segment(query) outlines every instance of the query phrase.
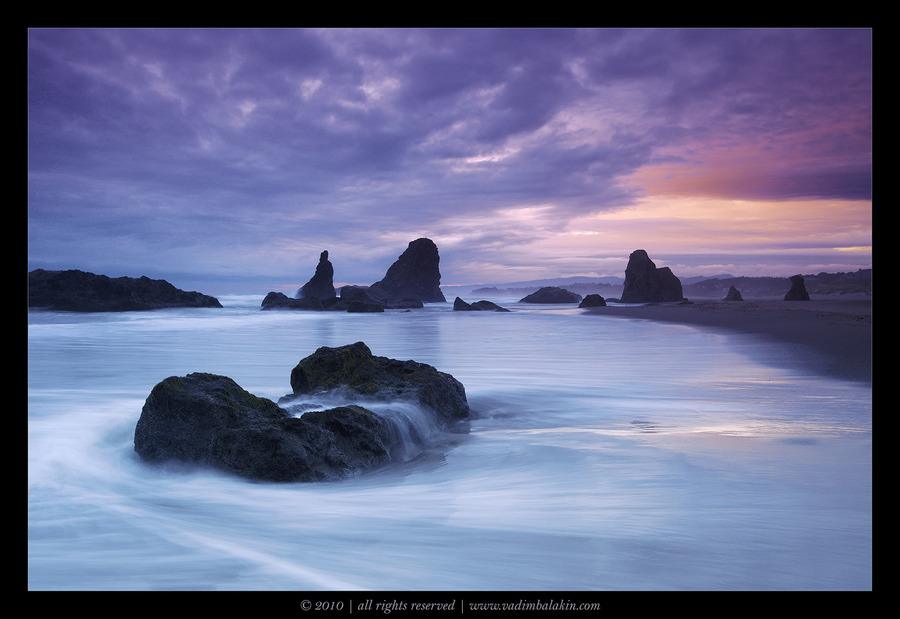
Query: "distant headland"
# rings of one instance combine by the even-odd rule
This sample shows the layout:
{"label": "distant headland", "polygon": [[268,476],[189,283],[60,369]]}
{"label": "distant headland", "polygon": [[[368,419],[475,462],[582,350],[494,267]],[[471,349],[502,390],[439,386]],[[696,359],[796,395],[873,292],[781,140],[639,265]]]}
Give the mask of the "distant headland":
{"label": "distant headland", "polygon": [[28,303],[30,308],[39,308],[60,311],[85,312],[106,312],[139,311],[178,307],[195,308],[222,308],[221,303],[214,297],[192,291],[184,291],[163,280],[156,280],[143,276],[139,278],[125,277],[112,278],[78,270],[53,271],[38,269],[28,273]]}

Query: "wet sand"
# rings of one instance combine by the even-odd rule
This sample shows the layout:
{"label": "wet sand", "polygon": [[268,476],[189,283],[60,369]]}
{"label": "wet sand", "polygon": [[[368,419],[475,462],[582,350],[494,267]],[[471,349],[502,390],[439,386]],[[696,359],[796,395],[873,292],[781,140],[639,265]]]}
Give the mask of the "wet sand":
{"label": "wet sand", "polygon": [[599,315],[670,322],[755,334],[791,347],[797,360],[824,374],[850,380],[872,382],[872,298],[813,298],[808,301],[789,301],[770,299],[751,299],[735,302],[712,300],[695,300],[690,304],[652,304],[636,306],[614,305],[589,309],[587,313]]}

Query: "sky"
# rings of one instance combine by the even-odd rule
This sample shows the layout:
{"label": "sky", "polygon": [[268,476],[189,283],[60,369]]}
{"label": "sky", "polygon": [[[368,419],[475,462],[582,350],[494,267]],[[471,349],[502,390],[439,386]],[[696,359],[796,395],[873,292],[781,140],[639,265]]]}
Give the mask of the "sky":
{"label": "sky", "polygon": [[377,282],[412,240],[428,236],[440,248],[442,284],[488,284],[573,276],[623,276],[629,253],[639,248],[680,277],[717,274],[778,276],[871,268],[872,256],[872,30],[862,29],[37,29],[28,30],[28,267],[167,279],[178,287],[208,292],[294,290],[311,278],[322,250],[328,250],[337,285]]}

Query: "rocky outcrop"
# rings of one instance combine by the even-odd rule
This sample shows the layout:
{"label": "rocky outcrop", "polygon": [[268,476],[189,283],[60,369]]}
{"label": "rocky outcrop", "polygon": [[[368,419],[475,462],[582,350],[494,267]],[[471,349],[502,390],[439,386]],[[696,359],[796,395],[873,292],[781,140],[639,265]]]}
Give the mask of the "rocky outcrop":
{"label": "rocky outcrop", "polygon": [[731,285],[723,301],[743,301],[743,298],[739,290],[733,285]]}
{"label": "rocky outcrop", "polygon": [[602,307],[606,307],[606,300],[599,294],[587,294],[584,298],[579,305],[579,308]]}
{"label": "rocky outcrop", "polygon": [[791,276],[790,280],[791,284],[791,288],[786,294],[784,298],[785,301],[805,300],[809,300],[810,298],[805,285],[805,279],[800,274]]}
{"label": "rocky outcrop", "polygon": [[301,299],[315,298],[320,299],[329,299],[336,296],[333,280],[334,271],[333,266],[328,259],[328,250],[321,252],[318,265],[312,278],[297,291],[296,298]]}
{"label": "rocky outcrop", "polygon": [[[403,415],[390,411],[402,401],[427,412],[437,431],[468,418],[469,410],[463,385],[451,376],[423,363],[374,356],[363,342],[336,348],[323,347],[299,362],[290,375],[293,392],[276,403],[249,393],[228,377],[203,372],[166,378],[155,386],[145,402],[134,433],[134,450],[148,463],[173,463],[210,467],[250,479],[278,482],[301,482],[339,479],[384,465],[393,460],[411,457],[410,440],[424,440],[411,430],[412,424]],[[323,410],[304,410],[303,396],[328,397],[345,398],[348,403]],[[377,413],[368,407],[388,407]]]}
{"label": "rocky outcrop", "polygon": [[437,246],[428,238],[419,238],[409,243],[408,247],[390,267],[382,280],[371,285],[367,290],[370,296],[388,307],[408,307],[409,301],[425,303],[446,301],[440,287],[439,255]]}
{"label": "rocky outcrop", "polygon": [[454,301],[453,311],[486,311],[507,312],[511,311],[490,301],[484,300],[477,301],[470,304],[466,302],[457,296]]}
{"label": "rocky outcrop", "polygon": [[280,292],[269,292],[261,303],[261,310],[279,310],[283,309],[294,310],[333,311],[342,311],[350,313],[373,313],[385,311],[385,306],[372,299],[361,289],[349,286],[341,288],[341,296],[322,299],[311,297],[306,297],[298,299],[291,298]]}
{"label": "rocky outcrop", "polygon": [[354,344],[335,348],[322,347],[298,363],[291,373],[290,382],[294,397],[338,390],[377,400],[388,400],[401,399],[413,401],[434,411],[442,421],[449,422],[469,417],[469,407],[463,385],[449,374],[441,372],[429,365],[410,360],[401,361],[373,355],[366,343],[358,342]]}
{"label": "rocky outcrop", "polygon": [[680,302],[683,298],[683,292],[680,280],[674,275],[669,267],[657,268],[644,249],[639,249],[631,253],[625,273],[625,279],[621,302],[626,303]]}
{"label": "rocky outcrop", "polygon": [[28,280],[29,307],[60,311],[95,312],[141,311],[168,308],[222,308],[221,303],[216,298],[196,292],[180,290],[165,280],[154,280],[143,276],[139,278],[124,277],[112,278],[78,270],[52,271],[38,269],[29,273]]}
{"label": "rocky outcrop", "polygon": [[390,460],[390,431],[386,421],[360,406],[348,406],[322,411],[312,411],[296,418],[270,400],[252,395],[227,377],[195,372],[184,377],[169,377],[155,386],[146,401],[135,430],[134,447],[137,454],[148,463],[172,462],[210,467],[250,479],[279,482],[332,480],[378,466]]}
{"label": "rocky outcrop", "polygon": [[548,286],[543,287],[521,299],[520,302],[529,303],[579,303],[582,299],[581,295],[567,290],[560,287]]}
{"label": "rocky outcrop", "polygon": [[327,309],[322,300],[314,297],[304,298],[293,298],[289,297],[283,293],[274,291],[268,293],[261,303],[261,309],[265,310],[278,309],[313,310],[323,310]]}

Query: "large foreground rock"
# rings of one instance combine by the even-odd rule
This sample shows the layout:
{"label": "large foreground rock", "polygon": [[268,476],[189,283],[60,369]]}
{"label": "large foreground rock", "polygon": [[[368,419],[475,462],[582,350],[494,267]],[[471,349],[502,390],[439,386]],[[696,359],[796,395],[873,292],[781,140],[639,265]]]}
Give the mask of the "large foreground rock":
{"label": "large foreground rock", "polygon": [[576,293],[572,292],[560,287],[548,286],[550,287],[543,287],[521,299],[520,302],[531,303],[578,303],[582,300],[582,296]]}
{"label": "large foreground rock", "polygon": [[367,290],[369,295],[390,307],[410,299],[425,303],[446,301],[440,286],[439,254],[437,246],[431,239],[419,238],[409,243],[408,247],[390,267],[382,280],[371,285]]}
{"label": "large foreground rock", "polygon": [[[285,407],[247,392],[228,377],[203,372],[165,379],[154,387],[144,405],[134,433],[135,452],[147,462],[206,466],[251,479],[282,482],[334,480],[380,466],[394,460],[412,457],[410,440],[421,440],[424,434],[413,435],[411,422],[387,409],[397,407],[397,401],[406,401],[427,410],[436,432],[469,416],[464,387],[455,378],[426,364],[375,357],[364,343],[335,348],[323,347],[300,362],[290,375],[294,393],[282,399]],[[304,408],[297,397],[325,392],[337,397],[344,396],[355,402],[323,410],[308,410],[296,417],[293,411]],[[358,403],[362,399],[387,406],[378,414]]]}
{"label": "large foreground rock", "polygon": [[296,418],[270,400],[252,395],[227,377],[195,372],[184,377],[169,377],[155,386],[145,403],[135,431],[134,449],[142,459],[155,463],[174,462],[211,467],[251,479],[271,481],[314,481],[334,479],[377,466],[390,460],[390,432],[386,421],[360,406],[348,406],[322,411],[312,411]]}
{"label": "large foreground rock", "polygon": [[298,363],[291,373],[290,382],[294,396],[341,390],[378,400],[406,399],[427,407],[436,413],[441,421],[447,423],[469,417],[469,407],[463,385],[452,376],[426,364],[410,360],[402,361],[374,355],[364,342],[335,348],[322,347]]}
{"label": "large foreground rock", "polygon": [[177,307],[198,308],[222,308],[221,303],[216,298],[196,292],[180,290],[165,280],[154,280],[144,276],[139,278],[123,277],[113,278],[79,270],[51,271],[38,269],[29,273],[28,280],[29,306],[60,311],[95,312],[140,311]]}
{"label": "large foreground rock", "polygon": [[644,249],[634,250],[630,256],[625,273],[625,279],[621,302],[630,303],[679,302],[683,299],[683,293],[681,281],[674,275],[669,267],[657,268]]}

